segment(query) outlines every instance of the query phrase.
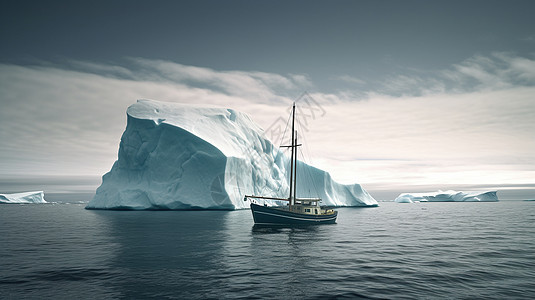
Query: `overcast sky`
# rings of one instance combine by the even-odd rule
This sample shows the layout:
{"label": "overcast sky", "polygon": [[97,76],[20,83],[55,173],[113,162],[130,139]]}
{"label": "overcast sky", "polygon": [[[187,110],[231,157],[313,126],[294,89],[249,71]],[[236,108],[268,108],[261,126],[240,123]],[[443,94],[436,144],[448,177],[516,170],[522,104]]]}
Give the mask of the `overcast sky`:
{"label": "overcast sky", "polygon": [[126,124],[126,108],[140,98],[228,107],[247,112],[264,128],[268,128],[303,91],[308,91],[324,112],[309,124],[308,140],[313,164],[330,172],[335,179],[345,183],[358,182],[374,188],[405,187],[424,185],[440,188],[458,185],[481,187],[510,187],[534,188],[535,181],[535,1],[281,1],[2,1],[0,15],[0,177],[39,175],[83,175],[100,176],[109,170],[116,159],[120,138]]}

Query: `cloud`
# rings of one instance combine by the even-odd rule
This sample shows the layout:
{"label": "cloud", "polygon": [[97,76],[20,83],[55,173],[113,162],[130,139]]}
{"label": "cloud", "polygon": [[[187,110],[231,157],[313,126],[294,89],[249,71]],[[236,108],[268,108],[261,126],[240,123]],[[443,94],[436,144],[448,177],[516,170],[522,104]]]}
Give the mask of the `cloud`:
{"label": "cloud", "polygon": [[[505,53],[496,53],[488,57],[475,56],[448,69],[425,75],[409,73],[387,78],[380,89],[367,91],[364,100],[360,91],[347,90],[337,93],[310,92],[318,113],[308,119],[305,125],[307,151],[313,154],[310,162],[331,172],[336,179],[348,183],[357,181],[371,184],[450,183],[532,183],[535,176],[535,138],[534,60]],[[110,169],[117,156],[118,145],[126,124],[126,108],[140,98],[237,108],[247,113],[265,129],[280,117],[286,118],[287,106],[305,89],[313,89],[314,85],[305,74],[276,74],[263,72],[223,71],[143,58],[130,58],[127,64],[113,65],[76,61],[63,65],[24,66],[0,64],[0,141],[0,169],[3,174],[60,174],[101,175]]]}
{"label": "cloud", "polygon": [[363,80],[349,75],[342,75],[340,76],[332,77],[332,80],[337,80],[352,84],[361,85],[367,84],[365,83],[367,82]]}
{"label": "cloud", "polygon": [[211,69],[184,65],[167,61],[138,58],[130,58],[136,65],[142,68],[140,72],[145,75],[150,74],[146,79],[153,80],[164,80],[175,83],[181,82],[193,87],[207,89],[228,95],[237,96],[245,98],[255,98],[264,102],[280,101],[285,99],[279,95],[296,95],[299,91],[307,88],[312,85],[305,75],[292,74],[285,76],[277,74],[262,72],[226,71],[218,71]]}
{"label": "cloud", "polygon": [[[121,134],[125,126],[126,108],[140,98],[150,98],[159,100],[229,107],[235,107],[260,116],[257,120],[266,126],[272,119],[256,111],[272,111],[272,103],[291,103],[291,99],[280,95],[286,93],[290,94],[300,85],[307,82],[306,77],[292,74],[287,76],[258,72],[243,72],[237,71],[221,72],[205,68],[186,66],[170,62],[134,59],[135,64],[129,67],[104,65],[88,62],[71,61],[67,66],[23,66],[0,64],[1,109],[0,114],[0,141],[0,168],[4,173],[69,174],[102,174],[108,170],[115,159]],[[273,115],[280,113],[274,110]]]}
{"label": "cloud", "polygon": [[456,180],[474,183],[499,181],[488,177],[501,178],[507,174],[506,182],[531,182],[534,175],[535,157],[530,149],[535,149],[535,140],[531,132],[535,132],[535,99],[531,96],[535,91],[531,86],[498,91],[481,91],[456,95],[444,94],[430,95],[423,97],[400,97],[376,96],[365,101],[347,103],[338,108],[324,105],[327,115],[313,123],[310,132],[318,132],[318,136],[311,136],[309,142],[312,154],[316,152],[320,167],[337,169],[340,179],[349,183],[352,173],[353,181],[358,178],[360,182],[389,182],[398,180],[408,182],[433,182],[452,183]]}
{"label": "cloud", "polygon": [[521,39],[523,41],[529,43],[535,43],[535,35],[529,35],[531,36],[527,36]]}
{"label": "cloud", "polygon": [[379,91],[380,93],[397,96],[416,96],[431,95],[439,93],[463,93],[486,90],[491,91],[504,89],[521,86],[535,86],[535,60],[523,57],[514,56],[510,53],[500,52],[496,52],[489,56],[475,55],[447,69],[435,72],[416,70],[416,72],[409,72],[387,77],[380,87],[378,91],[368,91],[373,94]]}

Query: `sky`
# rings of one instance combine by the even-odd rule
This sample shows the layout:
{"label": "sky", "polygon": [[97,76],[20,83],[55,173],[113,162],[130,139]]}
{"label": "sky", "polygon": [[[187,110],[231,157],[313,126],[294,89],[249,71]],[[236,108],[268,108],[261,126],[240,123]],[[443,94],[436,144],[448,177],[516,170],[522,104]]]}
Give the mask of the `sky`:
{"label": "sky", "polygon": [[116,158],[121,135],[126,125],[126,108],[140,98],[233,108],[247,113],[264,128],[269,128],[305,90],[310,95],[317,113],[307,122],[306,135],[312,164],[330,172],[335,179],[344,183],[359,183],[381,196],[388,191],[407,192],[447,189],[499,189],[520,198],[535,198],[535,22],[534,1],[200,1],[2,1],[0,15],[0,174],[2,180],[35,176],[100,176],[109,171]]}

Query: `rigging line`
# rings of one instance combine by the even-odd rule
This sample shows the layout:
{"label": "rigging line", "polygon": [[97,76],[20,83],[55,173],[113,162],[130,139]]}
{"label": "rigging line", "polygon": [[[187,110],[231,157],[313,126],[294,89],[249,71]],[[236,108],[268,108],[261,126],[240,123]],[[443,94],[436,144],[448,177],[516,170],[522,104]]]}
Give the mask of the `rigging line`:
{"label": "rigging line", "polygon": [[[318,187],[314,182],[311,170],[313,169],[311,168],[305,168],[306,170],[306,175],[308,175],[309,181],[310,182],[311,182],[314,188],[315,193],[316,191],[316,196],[317,198],[321,198],[320,195],[318,188]],[[304,154],[300,149],[301,154],[303,157],[304,158]],[[308,163],[304,161],[304,159],[303,159],[302,163]],[[310,166],[312,167],[313,166],[309,164],[309,166]]]}
{"label": "rigging line", "polygon": [[[308,137],[303,134],[302,134],[298,136],[300,137],[299,138],[304,141],[302,143],[305,149],[303,150],[306,152],[300,152],[302,153],[304,158],[306,157],[308,159],[307,164],[308,162],[311,166],[315,165],[313,163],[313,158],[311,150],[310,152],[310,148],[308,145]],[[301,128],[300,132],[309,131],[304,128],[303,129],[301,124],[297,125],[302,127]]]}
{"label": "rigging line", "polygon": [[[291,110],[288,116],[286,124],[285,129],[279,143],[279,150],[277,153],[276,159],[280,158],[279,157],[279,154],[283,154],[282,150],[280,150],[284,147],[282,147],[285,140],[285,137],[289,127],[290,121],[292,118],[292,112]],[[288,174],[288,182],[291,182],[290,174]],[[284,163],[282,164],[285,165]],[[282,161],[284,162],[284,160]],[[290,160],[291,162],[291,159]]]}
{"label": "rigging line", "polygon": [[[285,138],[289,125],[292,114],[290,113],[288,116],[288,117],[285,128],[283,132],[283,135],[280,137],[279,144],[274,160],[274,161],[278,161],[280,157],[280,155],[282,155],[285,153],[281,150],[282,148],[282,143],[284,142]],[[275,146],[277,141],[273,141],[273,144],[271,145]],[[281,164],[285,165],[284,160],[282,161],[283,163]]]}
{"label": "rigging line", "polygon": [[[312,153],[309,146],[308,145],[308,138],[304,135],[300,135],[300,139],[304,140],[303,141],[304,149],[302,150],[300,149],[301,153],[303,157],[303,161],[310,165],[310,166],[315,168],[314,166]],[[314,185],[314,189],[318,198],[320,198],[320,194],[317,185]],[[312,179],[313,177],[311,171],[311,169],[307,169],[309,177]],[[299,124],[300,127],[305,126],[300,124]],[[302,128],[300,132],[304,132]],[[306,162],[305,160],[306,157]]]}
{"label": "rigging line", "polygon": [[[296,122],[297,127],[296,129],[298,136],[298,137],[301,141],[301,144],[305,146],[309,156],[310,156],[310,151],[309,149],[307,140],[306,135],[302,134],[306,131],[308,131],[301,122]],[[314,191],[316,192],[316,195],[319,199],[319,193],[318,188],[314,183],[312,174],[310,168],[304,168],[306,169],[304,173],[303,172],[304,178],[304,182],[308,181],[312,183],[314,187]],[[307,161],[309,157],[305,156],[305,153],[300,149],[299,148],[297,153],[300,153],[302,158],[301,162],[302,162],[311,166],[313,165]],[[311,193],[310,189],[308,192]],[[296,158],[297,160],[297,155]]]}
{"label": "rigging line", "polygon": [[[303,152],[303,156],[305,153],[307,154],[307,158],[312,158],[311,153],[308,146],[308,141],[307,137],[303,134],[299,136],[303,141],[303,143],[304,147],[306,151],[307,152]],[[305,132],[303,131],[307,129],[301,129],[301,132]],[[312,163],[311,160],[310,163]]]}
{"label": "rigging line", "polygon": [[[278,160],[279,156],[282,152],[282,150],[281,152],[283,142],[284,142],[287,130],[288,130],[289,124],[292,114],[290,113],[287,120],[285,128],[283,134],[280,139],[278,149],[277,154],[275,158],[275,160]],[[276,142],[275,140],[274,142]]]}
{"label": "rigging line", "polygon": [[284,141],[285,135],[286,137],[286,132],[287,132],[292,115],[291,111],[290,113],[287,120],[286,124],[285,129],[282,136],[279,144],[279,148],[281,148],[282,144]]}

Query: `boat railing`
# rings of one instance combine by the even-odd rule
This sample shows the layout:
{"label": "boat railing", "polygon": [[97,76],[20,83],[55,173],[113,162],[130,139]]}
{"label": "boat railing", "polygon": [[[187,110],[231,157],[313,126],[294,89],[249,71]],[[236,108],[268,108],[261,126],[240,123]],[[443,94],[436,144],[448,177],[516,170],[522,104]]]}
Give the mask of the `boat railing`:
{"label": "boat railing", "polygon": [[319,202],[323,200],[320,198],[296,198],[296,201],[312,202]]}

